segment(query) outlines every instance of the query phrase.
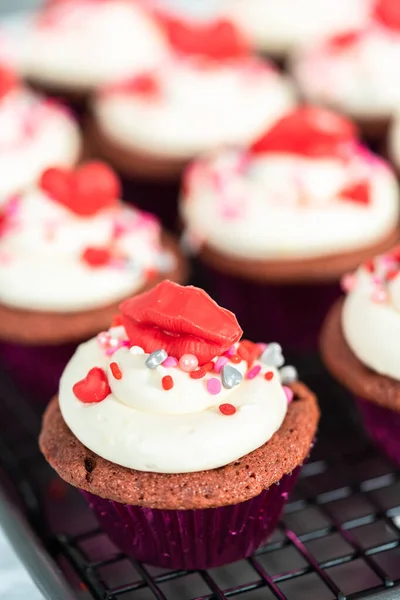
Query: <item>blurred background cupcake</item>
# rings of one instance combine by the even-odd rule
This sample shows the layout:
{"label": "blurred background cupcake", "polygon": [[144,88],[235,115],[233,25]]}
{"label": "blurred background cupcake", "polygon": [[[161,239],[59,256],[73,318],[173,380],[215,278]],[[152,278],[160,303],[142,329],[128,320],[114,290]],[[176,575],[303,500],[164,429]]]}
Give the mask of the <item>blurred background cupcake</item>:
{"label": "blurred background cupcake", "polygon": [[186,171],[182,188],[181,213],[185,231],[183,240],[189,251],[199,254],[199,259],[211,268],[207,274],[216,298],[237,314],[247,336],[261,335],[280,339],[287,346],[294,348],[315,347],[318,330],[328,307],[339,292],[339,280],[341,275],[367,258],[394,245],[398,241],[399,193],[395,175],[386,163],[359,143],[354,126],[347,119],[325,110],[313,107],[302,107],[284,117],[249,148],[221,150],[196,161]]}
{"label": "blurred background cupcake", "polygon": [[44,169],[49,165],[64,166],[73,166],[80,157],[82,150],[81,137],[78,126],[73,118],[65,108],[25,87],[9,67],[0,64],[0,205],[9,195],[23,190],[26,186],[34,183]]}
{"label": "blurred background cupcake", "polygon": [[392,115],[400,107],[400,88],[394,84],[400,74],[400,3],[396,0],[376,0],[373,4],[370,21],[362,27],[351,29],[337,36],[327,37],[322,41],[293,53],[292,64],[293,74],[304,97],[309,101],[321,103],[339,110],[355,120],[367,137],[376,140],[382,139],[386,133]]}
{"label": "blurred background cupcake", "polygon": [[225,0],[225,12],[249,38],[259,51],[279,59],[284,59],[291,51],[329,35],[334,35],[361,25],[366,21],[371,0]]}
{"label": "blurred background cupcake", "polygon": [[28,17],[22,30],[3,32],[0,51],[11,59],[20,73],[31,83],[42,90],[72,100],[83,100],[96,88],[118,77],[129,75],[158,63],[166,51],[166,42],[160,29],[138,0],[48,0],[40,5],[37,11]]}
{"label": "blurred background cupcake", "polygon": [[176,185],[183,169],[189,160],[204,152],[224,144],[245,144],[251,142],[295,104],[294,92],[290,82],[268,63],[252,55],[246,41],[236,28],[227,21],[180,19],[163,11],[156,13],[170,43],[171,53],[168,59],[160,62],[157,68],[144,71],[102,89],[95,97],[88,137],[93,152],[109,161],[130,179],[169,180],[173,183],[173,197],[167,200],[153,196],[144,200],[145,207],[160,215],[168,225],[173,226],[176,219]]}
{"label": "blurred background cupcake", "polygon": [[110,168],[103,164],[92,162],[73,170],[51,168],[44,172],[37,186],[9,199],[2,209],[0,225],[0,322],[1,358],[15,376],[17,382],[46,401],[55,390],[61,371],[77,343],[108,327],[121,299],[154,285],[165,276],[181,281],[186,279],[186,268],[173,239],[164,236],[156,218],[121,203],[119,181]]}
{"label": "blurred background cupcake", "polygon": [[329,313],[322,332],[321,343],[322,356],[326,365],[333,375],[354,394],[366,429],[373,439],[387,454],[394,461],[400,466],[400,372],[398,359],[400,334],[400,247],[391,252],[369,261],[360,267],[356,273],[347,275],[343,282],[346,296],[338,301]]}

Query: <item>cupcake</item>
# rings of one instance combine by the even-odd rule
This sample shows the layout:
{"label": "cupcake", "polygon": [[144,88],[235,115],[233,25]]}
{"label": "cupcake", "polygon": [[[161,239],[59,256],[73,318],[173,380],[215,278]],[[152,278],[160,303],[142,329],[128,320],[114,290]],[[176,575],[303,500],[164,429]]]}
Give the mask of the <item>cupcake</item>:
{"label": "cupcake", "polygon": [[170,60],[160,63],[156,69],[147,70],[102,89],[94,99],[92,137],[94,148],[128,176],[162,178],[177,178],[188,161],[199,154],[224,144],[241,144],[251,142],[295,104],[294,93],[288,81],[269,64],[251,55],[245,41],[235,28],[227,22],[219,20],[203,22],[185,21],[164,17],[163,24],[172,49]]}
{"label": "cupcake", "polygon": [[107,328],[121,300],[154,285],[167,275],[179,281],[185,278],[185,266],[173,239],[163,236],[159,223],[153,216],[123,204],[120,200],[119,180],[112,170],[102,163],[91,162],[74,170],[51,168],[44,171],[38,185],[17,196],[12,196],[3,207],[0,217],[0,334],[2,358],[20,382],[42,393],[43,386],[54,394],[65,360],[77,343],[92,336],[95,332]]}
{"label": "cupcake", "polygon": [[326,320],[321,337],[321,350],[323,359],[327,367],[336,378],[354,394],[366,429],[372,438],[394,462],[400,465],[400,445],[399,441],[400,421],[400,370],[398,366],[397,346],[400,330],[400,249],[396,248],[390,252],[366,262],[353,274],[345,276],[343,283],[346,296],[338,301],[331,310]]}
{"label": "cupcake", "polygon": [[45,413],[40,440],[40,447],[46,459],[65,481],[81,489],[108,535],[127,554],[147,563],[172,569],[203,569],[238,560],[251,554],[272,532],[299,471],[311,448],[318,421],[318,409],[315,397],[303,384],[295,381],[296,369],[284,365],[281,348],[278,343],[260,344],[240,340],[242,332],[233,314],[217,305],[204,291],[164,281],[150,291],[121,304],[121,326],[109,330],[109,335],[118,340],[118,349],[109,357],[97,337],[80,346],[62,374],[58,396],[52,400]]}
{"label": "cupcake", "polygon": [[255,47],[261,51],[278,58],[283,58],[292,50],[315,41],[324,36],[337,34],[350,29],[357,27],[367,20],[368,10],[371,0],[233,0],[226,0],[226,13],[244,32],[252,41]]}
{"label": "cupcake", "polygon": [[400,7],[397,0],[378,0],[375,4],[370,23],[362,28],[354,29],[340,35],[328,38],[321,42],[310,46],[294,54],[292,64],[292,71],[303,95],[308,101],[321,103],[337,109],[356,120],[367,136],[373,138],[381,138],[386,131],[393,112],[400,106],[400,90],[393,83],[400,72]]}
{"label": "cupcake", "polygon": [[340,292],[338,283],[342,274],[376,253],[388,249],[398,241],[399,194],[395,176],[387,164],[359,143],[355,129],[349,120],[328,111],[313,107],[302,107],[288,114],[249,147],[216,152],[195,161],[185,173],[181,197],[181,213],[185,231],[183,240],[188,250],[197,255],[209,267],[208,274],[217,298],[237,314],[247,336],[261,335],[276,337],[290,347],[314,347],[327,308]]}
{"label": "cupcake", "polygon": [[0,204],[9,196],[34,183],[44,169],[51,165],[64,166],[68,167],[74,165],[81,153],[81,142],[78,127],[73,118],[64,108],[24,87],[8,67],[0,65]]}
{"label": "cupcake", "polygon": [[105,84],[117,77],[122,77],[152,66],[161,59],[167,50],[165,38],[159,28],[143,8],[142,3],[130,0],[48,0],[26,26],[23,38],[14,39],[12,32],[7,35],[3,48],[15,62],[20,73],[39,88],[67,98],[84,98],[97,87]]}

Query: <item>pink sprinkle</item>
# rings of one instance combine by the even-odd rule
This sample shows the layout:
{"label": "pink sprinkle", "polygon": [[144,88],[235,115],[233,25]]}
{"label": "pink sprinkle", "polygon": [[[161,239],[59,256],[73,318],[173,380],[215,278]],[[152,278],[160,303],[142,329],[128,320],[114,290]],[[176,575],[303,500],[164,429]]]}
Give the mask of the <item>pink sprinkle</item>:
{"label": "pink sprinkle", "polygon": [[378,276],[374,276],[372,279],[373,283],[378,286],[382,284],[382,278]]}
{"label": "pink sprinkle", "polygon": [[356,276],[352,273],[348,273],[344,275],[343,275],[341,279],[341,287],[344,292],[350,292],[354,289],[356,282]]}
{"label": "pink sprinkle", "polygon": [[129,347],[131,346],[131,342],[128,340],[122,340],[121,343],[121,347]]}
{"label": "pink sprinkle", "polygon": [[380,288],[373,290],[371,297],[372,301],[378,303],[383,303],[387,301],[387,295],[386,291]]}
{"label": "pink sprinkle", "polygon": [[256,377],[259,373],[261,370],[261,365],[257,365],[255,366],[247,372],[246,378],[248,379],[252,379]]}
{"label": "pink sprinkle", "polygon": [[207,382],[207,389],[210,394],[215,395],[219,394],[221,390],[221,381],[215,378],[210,378]]}
{"label": "pink sprinkle", "polygon": [[105,349],[109,344],[111,337],[111,335],[107,332],[104,331],[104,332],[99,333],[97,336],[97,341],[102,348]]}
{"label": "pink sprinkle", "polygon": [[286,386],[283,386],[283,389],[285,393],[287,400],[288,404],[290,404],[292,402],[293,398],[294,395],[292,389]]}
{"label": "pink sprinkle", "polygon": [[178,365],[178,361],[175,357],[169,356],[163,361],[162,366],[163,366],[167,368],[172,368],[177,366]]}
{"label": "pink sprinkle", "polygon": [[217,360],[214,367],[214,371],[217,373],[221,373],[220,372],[224,366],[228,363],[228,357],[224,356],[222,356],[217,359]]}
{"label": "pink sprinkle", "polygon": [[267,344],[265,343],[257,343],[257,347],[260,349],[261,353],[267,348]]}
{"label": "pink sprinkle", "polygon": [[235,345],[234,347],[233,345],[225,352],[225,356],[229,357],[229,358],[235,355],[236,353]]}

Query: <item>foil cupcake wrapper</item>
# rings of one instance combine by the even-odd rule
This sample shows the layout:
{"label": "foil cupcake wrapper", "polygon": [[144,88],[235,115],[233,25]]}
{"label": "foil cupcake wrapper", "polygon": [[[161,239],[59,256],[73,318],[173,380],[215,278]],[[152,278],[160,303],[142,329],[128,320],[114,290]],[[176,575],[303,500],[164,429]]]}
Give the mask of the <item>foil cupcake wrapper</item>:
{"label": "foil cupcake wrapper", "polygon": [[140,561],[157,566],[172,569],[206,569],[237,561],[251,555],[272,533],[277,526],[280,515],[299,474],[300,467],[296,467],[292,474],[283,476],[279,482],[252,499],[235,505],[207,509],[189,510],[162,510],[122,504],[82,491],[90,506],[96,514],[101,526],[115,544],[125,553]]}
{"label": "foil cupcake wrapper", "polygon": [[76,349],[77,344],[68,344],[57,346],[25,346],[18,344],[6,342],[0,342],[0,362],[2,366],[9,374],[20,390],[29,394],[29,397],[37,403],[46,404],[57,391],[61,375],[67,363]]}
{"label": "foil cupcake wrapper", "polygon": [[302,350],[316,350],[318,343],[319,333],[325,317],[329,309],[341,294],[339,283],[303,284],[267,284],[242,280],[207,269],[204,275],[207,279],[213,297],[219,304],[232,311],[236,316],[244,332],[246,338],[267,341],[277,341],[287,350],[293,351]]}
{"label": "foil cupcake wrapper", "polygon": [[400,428],[400,414],[394,411],[377,405],[367,400],[360,398],[356,398],[356,403],[366,431],[370,437],[374,442],[396,465],[400,466],[400,440],[399,436]]}

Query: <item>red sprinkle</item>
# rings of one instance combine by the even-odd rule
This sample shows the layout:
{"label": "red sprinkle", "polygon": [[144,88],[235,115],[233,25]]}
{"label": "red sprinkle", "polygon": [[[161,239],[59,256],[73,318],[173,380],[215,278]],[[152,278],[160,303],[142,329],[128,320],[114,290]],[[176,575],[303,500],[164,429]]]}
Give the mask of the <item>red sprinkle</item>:
{"label": "red sprinkle", "polygon": [[90,266],[94,268],[103,266],[110,261],[110,254],[109,250],[105,248],[87,247],[84,251],[81,256],[82,261],[86,263]]}
{"label": "red sprinkle", "polygon": [[391,269],[386,275],[386,280],[390,281],[394,279],[399,275],[400,271],[397,269]]}
{"label": "red sprinkle", "polygon": [[112,362],[110,365],[110,369],[115,379],[120,380],[122,379],[122,373],[117,363],[116,362]]}
{"label": "red sprinkle", "polygon": [[230,356],[230,361],[235,364],[241,363],[242,359],[238,354],[236,354],[231,357]]}
{"label": "red sprinkle", "polygon": [[162,386],[165,391],[168,391],[173,388],[174,384],[173,378],[171,376],[167,375],[162,378]]}
{"label": "red sprinkle", "polygon": [[206,372],[210,372],[213,371],[215,365],[213,361],[210,361],[201,366],[202,370],[203,368]]}
{"label": "red sprinkle", "polygon": [[219,409],[222,414],[226,416],[231,416],[235,414],[236,412],[236,407],[229,403],[225,403],[220,405],[219,404]]}
{"label": "red sprinkle", "polygon": [[193,379],[199,379],[205,376],[206,372],[203,367],[200,368],[195,370],[189,373],[189,376]]}
{"label": "red sprinkle", "polygon": [[271,371],[269,371],[265,373],[264,377],[267,381],[271,381],[273,379],[274,375],[275,374]]}
{"label": "red sprinkle", "polygon": [[368,272],[373,273],[374,271],[374,263],[373,259],[369,259],[371,260],[366,261],[363,266]]}

